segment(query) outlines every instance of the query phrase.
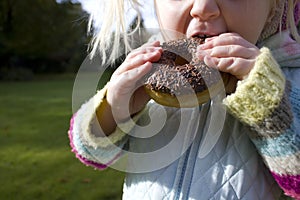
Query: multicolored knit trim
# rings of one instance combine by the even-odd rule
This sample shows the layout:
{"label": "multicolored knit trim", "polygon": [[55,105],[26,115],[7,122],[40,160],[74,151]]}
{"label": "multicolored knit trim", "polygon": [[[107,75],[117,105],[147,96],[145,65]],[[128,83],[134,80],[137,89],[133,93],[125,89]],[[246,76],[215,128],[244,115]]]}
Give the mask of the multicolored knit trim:
{"label": "multicolored knit trim", "polygon": [[[300,152],[300,146],[297,146],[296,141],[300,141],[300,135],[295,134],[295,132],[296,128],[295,128],[294,124],[291,125],[293,126],[278,137],[272,138],[268,138],[252,139],[252,140],[255,144],[255,146],[259,147],[261,153],[264,155],[272,157],[287,156]],[[287,144],[295,146],[293,147],[295,148],[286,148]]]}
{"label": "multicolored knit trim", "polygon": [[291,105],[299,105],[297,106],[292,106],[292,110],[295,115],[296,118],[300,119],[300,105],[299,107],[300,101],[299,103],[300,97],[300,88],[297,88],[292,86],[291,88],[290,97],[294,97],[292,98],[290,98]]}
{"label": "multicolored knit trim", "polygon": [[227,97],[224,101],[230,111],[238,118],[249,125],[254,131],[249,135],[251,139],[260,153],[269,169],[273,172],[273,175],[278,183],[284,190],[286,194],[300,199],[300,150],[299,143],[300,139],[299,130],[299,112],[295,109],[299,109],[299,98],[300,91],[295,89],[289,81],[286,81],[279,66],[267,48],[261,48],[262,53],[258,58],[253,69],[250,73],[249,77],[239,83],[235,93]]}
{"label": "multicolored knit trim", "polygon": [[223,102],[227,107],[231,113],[245,123],[251,126],[255,126],[261,123],[265,118],[271,114],[273,110],[277,107],[281,100],[282,96],[284,92],[285,84],[285,79],[280,67],[276,61],[273,57],[269,49],[265,47],[261,48],[261,53],[258,57],[255,65],[249,75],[245,80],[239,81],[236,90],[236,92],[226,97]]}
{"label": "multicolored knit trim", "polygon": [[116,161],[121,155],[121,153],[116,156],[110,161],[109,162],[104,164],[95,162],[86,158],[79,154],[74,145],[73,140],[73,135],[74,119],[76,115],[76,112],[72,117],[70,121],[70,128],[68,132],[68,136],[70,141],[71,150],[80,161],[84,164],[88,166],[91,166],[97,169],[102,170],[106,169],[108,167]]}
{"label": "multicolored knit trim", "polygon": [[[262,155],[263,159],[264,157],[264,162],[267,164],[269,169],[274,172],[278,174],[287,175],[300,175],[300,167],[299,169],[300,163],[300,152],[298,152],[298,153],[287,156],[275,157],[273,157]],[[291,148],[293,147],[287,146],[287,148]]]}
{"label": "multicolored knit trim", "polygon": [[285,194],[294,198],[298,200],[300,200],[300,175],[294,175],[296,176],[288,175],[280,175],[274,172],[271,172],[273,176],[277,182],[281,187],[284,191]]}

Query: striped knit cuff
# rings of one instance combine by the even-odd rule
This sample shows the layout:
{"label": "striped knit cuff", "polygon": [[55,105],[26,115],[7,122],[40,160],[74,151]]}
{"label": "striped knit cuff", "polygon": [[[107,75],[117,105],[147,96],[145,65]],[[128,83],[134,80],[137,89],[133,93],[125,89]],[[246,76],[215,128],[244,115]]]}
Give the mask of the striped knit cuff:
{"label": "striped knit cuff", "polygon": [[70,124],[70,128],[68,132],[69,139],[71,148],[71,150],[80,161],[84,164],[88,166],[91,166],[97,169],[102,170],[106,169],[109,165],[111,165],[119,156],[120,158],[120,154],[117,155],[108,162],[104,164],[105,163],[100,163],[86,157],[79,153],[78,150],[74,144],[73,130],[74,120],[76,114],[75,113],[71,119]]}
{"label": "striped knit cuff", "polygon": [[275,179],[284,191],[285,194],[289,196],[298,200],[300,199],[300,175],[282,175],[272,172],[272,174]]}
{"label": "striped knit cuff", "polygon": [[138,120],[143,113],[142,111],[134,115],[132,119],[131,118],[125,122],[119,123],[114,132],[108,136],[104,136],[96,116],[96,111],[103,101],[106,95],[107,89],[107,85],[101,90],[97,92],[97,94],[81,107],[77,114],[76,120],[78,120],[76,124],[75,131],[77,131],[76,128],[78,127],[78,131],[80,135],[81,141],[83,145],[90,146],[96,149],[100,147],[105,148],[109,146],[114,145],[123,140],[135,125]]}
{"label": "striped knit cuff", "polygon": [[122,149],[128,139],[127,134],[135,126],[136,122],[144,112],[143,111],[138,113],[131,119],[123,123],[119,124],[115,131],[110,135],[106,136],[102,133],[101,128],[98,122],[96,114],[96,110],[102,103],[105,96],[107,89],[106,85],[102,90],[98,91],[97,94],[84,104],[80,108],[77,113],[74,114],[71,120],[69,134],[70,143],[72,150],[80,161],[87,165],[89,165],[99,169],[104,169],[108,166],[113,164],[123,153]]}
{"label": "striped knit cuff", "polygon": [[247,124],[251,126],[256,125],[263,121],[264,118],[270,115],[273,110],[277,107],[281,100],[284,91],[285,85],[285,79],[280,67],[276,61],[273,57],[269,49],[263,47],[254,67],[249,74],[249,75],[245,80],[239,81],[235,92],[224,99],[224,103],[227,107],[230,112],[242,121]]}

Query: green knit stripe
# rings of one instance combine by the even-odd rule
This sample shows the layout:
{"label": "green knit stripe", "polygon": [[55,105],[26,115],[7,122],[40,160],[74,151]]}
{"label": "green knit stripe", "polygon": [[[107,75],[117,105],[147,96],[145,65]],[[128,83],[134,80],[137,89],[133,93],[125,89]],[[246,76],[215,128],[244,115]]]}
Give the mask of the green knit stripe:
{"label": "green knit stripe", "polygon": [[236,92],[224,99],[224,103],[228,108],[231,113],[240,119],[244,122],[250,125],[256,125],[263,121],[263,119],[270,115],[270,114],[279,104],[281,100],[284,90],[285,86],[285,79],[283,74],[279,66],[267,48],[262,48],[260,54],[257,59],[254,67],[251,71],[246,79],[239,81],[236,90]]}

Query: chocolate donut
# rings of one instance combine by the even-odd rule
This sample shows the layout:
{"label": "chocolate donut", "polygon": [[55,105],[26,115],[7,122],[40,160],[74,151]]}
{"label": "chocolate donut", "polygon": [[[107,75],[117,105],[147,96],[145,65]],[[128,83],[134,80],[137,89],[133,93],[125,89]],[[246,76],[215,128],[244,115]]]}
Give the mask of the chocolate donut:
{"label": "chocolate donut", "polygon": [[200,38],[195,38],[185,39],[185,38],[162,43],[163,52],[160,59],[160,60],[153,64],[153,69],[145,78],[145,85],[144,87],[147,93],[159,104],[172,107],[194,107],[204,103],[219,92],[223,85],[223,83],[228,81],[228,73],[223,73],[204,64],[204,62],[198,59],[195,55],[196,49],[198,45],[204,42],[204,39]]}

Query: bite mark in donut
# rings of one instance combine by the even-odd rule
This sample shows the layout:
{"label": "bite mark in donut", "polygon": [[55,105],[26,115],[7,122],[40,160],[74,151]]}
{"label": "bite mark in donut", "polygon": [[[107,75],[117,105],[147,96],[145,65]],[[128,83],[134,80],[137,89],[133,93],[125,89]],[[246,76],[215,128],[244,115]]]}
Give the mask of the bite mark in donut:
{"label": "bite mark in donut", "polygon": [[223,85],[223,82],[227,82],[228,74],[220,72],[217,70],[207,66],[204,62],[198,59],[195,55],[196,49],[198,45],[204,42],[204,39],[200,38],[191,38],[187,39],[185,38],[167,42],[162,44],[163,52],[159,61],[153,64],[153,70],[146,76],[145,83],[145,91],[158,103],[166,106],[175,107],[194,107],[209,101],[210,97],[214,96],[219,92]]}

